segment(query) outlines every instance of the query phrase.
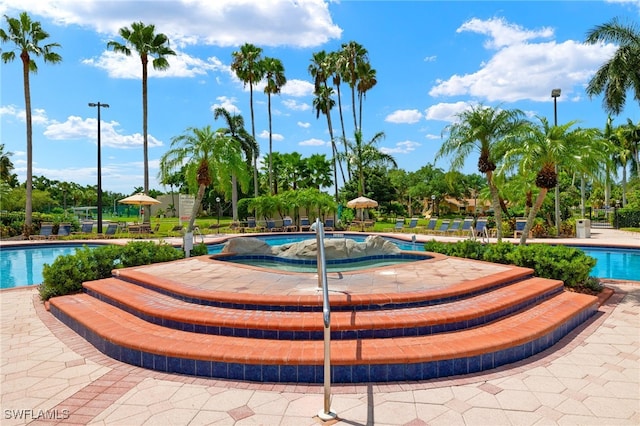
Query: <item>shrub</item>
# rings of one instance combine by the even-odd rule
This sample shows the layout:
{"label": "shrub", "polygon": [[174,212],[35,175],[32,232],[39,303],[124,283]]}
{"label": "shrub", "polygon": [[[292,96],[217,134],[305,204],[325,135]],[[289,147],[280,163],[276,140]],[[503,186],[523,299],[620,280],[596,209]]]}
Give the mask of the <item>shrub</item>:
{"label": "shrub", "polygon": [[499,242],[499,243],[487,245],[483,256],[483,260],[495,263],[500,263],[502,264],[509,263],[508,259],[508,255],[515,250],[518,246],[509,242]]}
{"label": "shrub", "polygon": [[207,245],[203,243],[199,243],[194,246],[190,253],[191,256],[199,256],[208,254],[208,249]]}
{"label": "shrub", "polygon": [[474,259],[482,259],[487,246],[476,240],[466,239],[468,240],[461,240],[456,243],[451,245],[450,255],[460,257]]}
{"label": "shrub", "polygon": [[158,244],[151,242],[135,241],[123,246],[108,245],[95,248],[89,248],[85,246],[76,250],[74,254],[59,256],[51,265],[45,264],[43,268],[43,282],[39,287],[39,293],[42,300],[47,300],[52,297],[75,293],[82,291],[82,282],[111,277],[113,269],[162,262],[183,258],[183,252],[167,244]]}
{"label": "shrub", "polygon": [[532,245],[520,246],[506,257],[510,262],[518,266],[528,267],[534,269],[536,275],[540,277],[556,279],[562,280],[567,287],[575,287],[584,284],[589,277],[590,270],[595,266],[596,260],[589,256],[579,249],[563,246],[552,246],[544,244],[530,244]]}

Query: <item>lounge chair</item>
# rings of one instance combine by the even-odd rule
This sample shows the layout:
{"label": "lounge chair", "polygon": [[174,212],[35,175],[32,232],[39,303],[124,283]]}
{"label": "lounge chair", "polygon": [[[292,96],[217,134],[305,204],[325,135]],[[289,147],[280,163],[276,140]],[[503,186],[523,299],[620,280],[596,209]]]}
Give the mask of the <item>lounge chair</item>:
{"label": "lounge chair", "polygon": [[446,231],[446,234],[451,235],[453,235],[457,233],[460,229],[460,228],[462,221],[461,219],[454,219],[451,223],[449,227]]}
{"label": "lounge chair", "polygon": [[393,228],[385,229],[386,232],[394,231],[397,232],[402,232],[403,229],[405,224],[405,220],[406,219],[398,217],[400,218],[396,218],[396,220],[395,227]]}
{"label": "lounge chair", "polygon": [[31,240],[35,240],[48,239],[53,233],[53,223],[47,222],[43,222],[40,226],[40,231],[38,235],[30,235],[29,238]]}
{"label": "lounge chair", "polygon": [[310,231],[310,229],[311,225],[308,217],[305,216],[300,218],[300,231],[302,232],[306,231]]}
{"label": "lounge chair", "polygon": [[434,230],[437,233],[445,235],[450,225],[450,220],[448,219],[443,219],[441,222],[440,226],[439,228]]}
{"label": "lounge chair", "polygon": [[407,227],[402,229],[403,232],[411,232],[416,229],[418,221],[418,219],[416,218],[412,218],[409,223]]}
{"label": "lounge chair", "polygon": [[462,225],[459,231],[459,235],[463,235],[467,234],[468,236],[472,236],[473,234],[473,223],[474,219],[472,218],[465,218],[462,223]]}
{"label": "lounge chair", "polygon": [[334,219],[332,218],[326,218],[324,222],[324,230],[327,231],[334,231]]}
{"label": "lounge chair", "polygon": [[[526,226],[527,220],[526,218],[522,218],[520,219],[516,219],[515,225],[514,234],[513,238],[518,238],[523,233]],[[533,232],[529,231],[528,236],[528,238],[532,238],[532,233]]]}
{"label": "lounge chair", "polygon": [[91,234],[93,231],[93,222],[83,222],[81,225],[80,231],[76,232],[71,232],[72,235],[84,235]]}
{"label": "lounge chair", "polygon": [[246,230],[248,230],[252,232],[257,232],[264,231],[266,227],[262,226],[259,226],[255,217],[248,217],[247,219],[247,223]]}
{"label": "lounge chair", "polygon": [[283,232],[283,227],[276,226],[275,220],[271,218],[270,218],[266,220],[266,230],[270,232]]}
{"label": "lounge chair", "polygon": [[487,226],[487,219],[483,218],[478,218],[480,219],[477,219],[475,227],[473,229],[473,238],[476,239],[479,237],[484,241],[489,239],[488,231]]}
{"label": "lounge chair", "polygon": [[69,223],[60,223],[58,227],[58,232],[55,236],[53,235],[49,238],[56,238],[61,237],[70,236],[71,234],[72,225]]}
{"label": "lounge chair", "polygon": [[283,219],[283,228],[284,232],[295,232],[298,230],[298,226],[293,223],[293,219],[289,216],[285,216]]}
{"label": "lounge chair", "polygon": [[365,220],[363,224],[363,230],[367,231],[373,231],[373,230],[375,226],[375,221],[372,219],[368,219],[370,220]]}
{"label": "lounge chair", "polygon": [[97,234],[97,237],[111,238],[115,238],[115,235],[118,229],[118,224],[116,223],[111,223],[109,224],[108,224],[104,234]]}
{"label": "lounge chair", "polygon": [[438,219],[433,217],[431,217],[425,229],[424,230],[425,233],[430,233],[435,231],[435,227],[437,223]]}

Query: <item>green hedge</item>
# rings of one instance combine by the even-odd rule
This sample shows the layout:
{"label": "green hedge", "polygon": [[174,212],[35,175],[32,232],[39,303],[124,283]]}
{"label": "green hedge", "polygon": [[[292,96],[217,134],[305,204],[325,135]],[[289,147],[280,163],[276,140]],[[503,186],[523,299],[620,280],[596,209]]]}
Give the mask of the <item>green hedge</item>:
{"label": "green hedge", "polygon": [[113,269],[136,266],[179,259],[184,257],[183,251],[165,243],[158,244],[150,241],[134,241],[123,246],[107,245],[96,248],[83,247],[76,250],[75,254],[60,256],[50,265],[45,263],[43,270],[43,282],[39,287],[40,296],[42,300],[47,300],[52,297],[75,293],[82,291],[82,282],[111,277]]}
{"label": "green hedge", "polygon": [[446,243],[433,240],[425,243],[425,251],[435,252],[451,256],[476,259],[505,264],[512,264],[533,269],[536,276],[547,278],[562,280],[566,286],[571,287],[587,286],[592,287],[595,280],[589,278],[589,273],[596,263],[595,259],[587,255],[579,249],[560,245],[556,246],[545,244],[516,245],[509,242],[503,242],[495,244],[483,244],[477,241],[469,240],[462,240],[455,243]]}

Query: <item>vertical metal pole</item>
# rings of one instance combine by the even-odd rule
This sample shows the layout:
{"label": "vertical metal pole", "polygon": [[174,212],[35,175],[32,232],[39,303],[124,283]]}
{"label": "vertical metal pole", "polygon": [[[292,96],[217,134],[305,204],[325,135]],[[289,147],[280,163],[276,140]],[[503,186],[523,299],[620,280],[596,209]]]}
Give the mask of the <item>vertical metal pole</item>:
{"label": "vertical metal pole", "polygon": [[[555,218],[557,235],[560,235],[560,229],[561,221],[560,217],[559,184],[559,177],[557,161],[556,159],[555,166],[555,172],[558,180],[556,184],[555,191]],[[557,96],[554,96],[554,126],[557,127]]]}
{"label": "vertical metal pole", "polygon": [[98,133],[97,138],[97,223],[97,233],[100,234],[102,233],[102,194],[101,171],[101,107],[108,108],[110,105],[99,102],[95,103],[89,103],[88,106],[91,107],[97,107],[97,129]]}

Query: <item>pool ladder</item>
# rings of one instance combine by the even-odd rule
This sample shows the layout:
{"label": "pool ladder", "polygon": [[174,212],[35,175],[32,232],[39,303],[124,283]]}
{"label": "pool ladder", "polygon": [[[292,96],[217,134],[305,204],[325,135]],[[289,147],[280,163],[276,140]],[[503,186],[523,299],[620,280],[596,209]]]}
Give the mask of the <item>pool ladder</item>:
{"label": "pool ladder", "polygon": [[324,224],[317,218],[311,229],[316,231],[317,253],[317,262],[318,288],[323,290],[323,312],[324,334],[324,407],[318,414],[319,418],[324,421],[336,419],[336,413],[332,412],[330,407],[331,391],[331,374],[330,351],[330,309],[326,268],[326,260],[324,242]]}

